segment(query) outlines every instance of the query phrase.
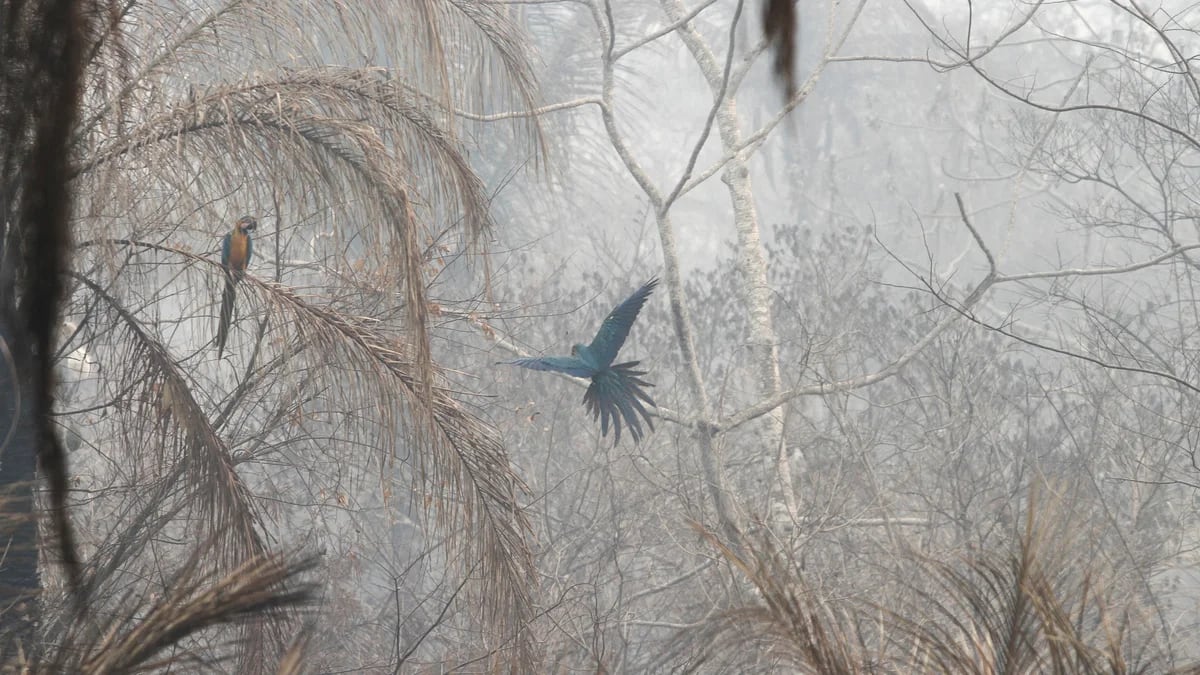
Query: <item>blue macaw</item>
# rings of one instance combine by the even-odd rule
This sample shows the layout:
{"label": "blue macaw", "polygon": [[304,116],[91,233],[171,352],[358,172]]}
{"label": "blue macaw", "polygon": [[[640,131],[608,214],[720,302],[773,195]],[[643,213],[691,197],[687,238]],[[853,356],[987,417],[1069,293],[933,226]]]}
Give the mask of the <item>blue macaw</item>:
{"label": "blue macaw", "polygon": [[536,370],[561,372],[575,377],[592,380],[583,398],[587,408],[601,423],[602,437],[607,435],[610,419],[615,432],[615,443],[619,443],[622,417],[637,444],[643,438],[638,412],[644,419],[652,432],[653,426],[650,415],[642,403],[656,405],[644,388],[653,385],[639,378],[648,371],[633,370],[641,361],[613,364],[640,310],[658,283],[656,277],[645,284],[614,309],[604,320],[590,345],[573,344],[570,357],[555,356],[517,359],[506,363]]}
{"label": "blue macaw", "polygon": [[225,284],[222,299],[217,337],[218,359],[222,355],[233,313],[233,308],[236,295],[236,285],[242,278],[252,257],[253,243],[249,233],[257,227],[256,219],[250,216],[242,216],[235,224],[232,231],[224,236],[223,241],[221,263],[225,271]]}

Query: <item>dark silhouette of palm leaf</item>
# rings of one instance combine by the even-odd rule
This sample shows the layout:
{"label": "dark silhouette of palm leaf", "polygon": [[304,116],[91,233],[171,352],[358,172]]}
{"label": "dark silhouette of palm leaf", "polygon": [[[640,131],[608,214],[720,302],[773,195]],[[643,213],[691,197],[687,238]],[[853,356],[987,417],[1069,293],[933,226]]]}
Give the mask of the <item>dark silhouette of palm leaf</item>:
{"label": "dark silhouette of palm leaf", "polygon": [[163,668],[174,664],[203,663],[206,657],[179,648],[186,638],[211,627],[250,622],[265,614],[311,602],[316,586],[310,582],[299,582],[296,577],[316,567],[317,558],[268,554],[255,555],[226,573],[215,573],[208,567],[202,547],[174,574],[163,595],[155,599],[140,597],[107,622],[103,633],[63,651],[54,667],[56,671],[100,673],[130,672],[138,669]]}

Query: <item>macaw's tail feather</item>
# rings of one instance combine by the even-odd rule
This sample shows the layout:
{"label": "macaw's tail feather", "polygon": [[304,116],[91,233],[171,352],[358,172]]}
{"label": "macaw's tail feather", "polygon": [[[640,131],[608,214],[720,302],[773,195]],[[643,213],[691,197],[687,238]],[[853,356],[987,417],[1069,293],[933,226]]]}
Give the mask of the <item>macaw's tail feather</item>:
{"label": "macaw's tail feather", "polygon": [[639,414],[652,432],[654,429],[651,416],[644,404],[656,405],[645,389],[654,385],[640,378],[648,372],[633,369],[641,362],[633,361],[614,365],[594,375],[584,397],[584,402],[588,409],[601,424],[602,436],[607,436],[610,420],[614,429],[615,443],[619,443],[622,420],[633,436],[635,443],[640,442],[644,435]]}
{"label": "macaw's tail feather", "polygon": [[223,293],[217,336],[217,342],[218,358],[222,357],[224,348],[228,334],[229,327],[232,319],[234,303],[236,296],[236,288],[235,281],[231,276],[227,276]]}

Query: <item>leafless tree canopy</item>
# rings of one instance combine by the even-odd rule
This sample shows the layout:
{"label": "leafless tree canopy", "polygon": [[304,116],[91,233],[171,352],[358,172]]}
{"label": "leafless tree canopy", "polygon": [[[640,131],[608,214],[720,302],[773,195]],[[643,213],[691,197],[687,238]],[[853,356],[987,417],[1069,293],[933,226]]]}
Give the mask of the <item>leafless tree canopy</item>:
{"label": "leafless tree canopy", "polygon": [[[405,0],[401,2],[6,0],[0,3],[0,500],[0,658],[4,669],[53,672],[591,672],[804,673],[1193,672],[1200,663],[1197,394],[1197,306],[1200,14],[1189,3],[707,0]],[[653,392],[644,434],[605,435],[583,401],[587,381],[503,365],[585,345],[611,306],[648,278],[660,278],[621,350]],[[221,241],[242,215],[257,222],[247,268],[224,261]],[[237,283],[222,350],[215,348],[223,292]]]}

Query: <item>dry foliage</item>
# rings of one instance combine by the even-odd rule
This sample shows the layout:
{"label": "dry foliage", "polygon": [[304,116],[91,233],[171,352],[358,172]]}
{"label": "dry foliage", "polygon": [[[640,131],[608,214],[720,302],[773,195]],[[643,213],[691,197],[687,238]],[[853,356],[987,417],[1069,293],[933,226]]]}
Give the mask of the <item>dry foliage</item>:
{"label": "dry foliage", "polygon": [[915,571],[907,580],[908,596],[884,602],[863,588],[859,599],[821,599],[793,562],[767,542],[746,543],[743,553],[734,550],[700,527],[696,529],[752,587],[756,601],[721,612],[684,638],[694,653],[688,670],[708,668],[763,672],[784,668],[805,673],[897,673],[920,672],[993,674],[1000,673],[1200,673],[1200,665],[1176,666],[1154,651],[1155,623],[1135,597],[1122,595],[1120,580],[1107,572],[1097,551],[1090,550],[1087,530],[1077,526],[1060,497],[1043,501],[1031,497],[1023,529],[1016,533],[1011,552],[990,551],[971,558],[949,561],[914,555]]}
{"label": "dry foliage", "polygon": [[[335,467],[333,479],[366,491],[368,465],[379,468],[377,499],[388,509],[408,502],[436,514],[434,524],[449,545],[445,561],[470,578],[495,659],[536,660],[529,630],[535,586],[527,524],[518,500],[521,486],[494,431],[465,405],[433,361],[429,315],[430,242],[478,251],[492,225],[484,184],[470,162],[456,111],[534,102],[534,85],[522,36],[504,9],[492,3],[427,0],[393,5],[231,0],[208,4],[95,0],[61,4],[86,17],[83,47],[72,62],[85,86],[78,117],[68,116],[57,157],[64,169],[47,182],[76,196],[56,201],[75,234],[64,331],[58,350],[40,349],[70,363],[58,424],[80,439],[74,478],[86,532],[81,582],[91,597],[79,615],[65,609],[47,621],[46,634],[65,649],[36,660],[95,672],[166,666],[174,658],[209,664],[230,656],[231,633],[206,629],[237,624],[239,669],[265,670],[277,655],[283,670],[298,670],[305,645],[293,639],[296,615],[276,610],[309,597],[283,581],[321,562],[284,563],[271,552],[293,534],[280,525],[280,501],[317,499],[275,479],[276,467],[289,461]],[[274,230],[261,229],[226,362],[211,354],[211,286],[223,277],[214,252],[220,237],[242,212],[268,216]],[[542,141],[535,120],[513,123],[535,157]],[[397,501],[392,483],[407,473],[412,497]],[[6,58],[37,42],[23,38],[4,42]],[[6,87],[0,111],[8,115],[21,100]],[[6,181],[25,164],[5,154]],[[120,618],[101,629],[93,622],[99,610]],[[33,250],[9,236],[7,251]],[[66,561],[75,549],[61,529]],[[4,129],[19,138],[27,127]]]}
{"label": "dry foliage", "polygon": [[[69,636],[52,670],[95,673],[119,673],[168,667],[172,665],[202,664],[215,668],[208,655],[185,647],[187,638],[214,625],[258,621],[280,610],[311,601],[316,586],[310,583],[292,584],[296,576],[315,567],[318,562],[314,557],[289,559],[276,555],[268,554],[251,558],[223,576],[204,570],[212,568],[202,555],[195,555],[172,579],[165,594],[153,599],[143,598],[109,620],[102,633],[77,643]],[[86,653],[72,654],[71,644],[86,644]],[[281,664],[292,658],[289,650]]]}

